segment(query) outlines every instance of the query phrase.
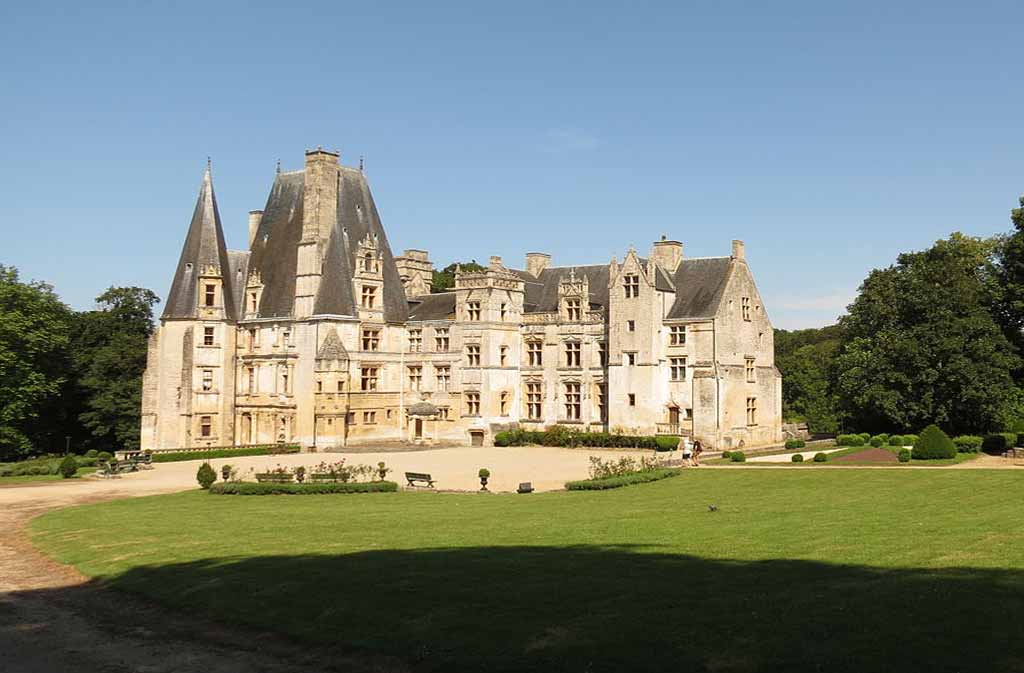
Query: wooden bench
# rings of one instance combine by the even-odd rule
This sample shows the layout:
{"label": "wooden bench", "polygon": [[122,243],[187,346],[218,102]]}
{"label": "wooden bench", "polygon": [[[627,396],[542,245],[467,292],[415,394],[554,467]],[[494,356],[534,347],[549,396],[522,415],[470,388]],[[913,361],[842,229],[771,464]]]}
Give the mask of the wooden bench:
{"label": "wooden bench", "polygon": [[414,487],[417,482],[423,482],[429,488],[434,488],[434,481],[429,473],[422,473],[406,472],[405,477],[410,487]]}
{"label": "wooden bench", "polygon": [[291,483],[293,480],[293,474],[289,473],[257,473],[255,477],[258,483]]}
{"label": "wooden bench", "polygon": [[532,482],[523,482],[519,484],[517,489],[517,493],[522,494],[531,493],[535,490],[532,486]]}

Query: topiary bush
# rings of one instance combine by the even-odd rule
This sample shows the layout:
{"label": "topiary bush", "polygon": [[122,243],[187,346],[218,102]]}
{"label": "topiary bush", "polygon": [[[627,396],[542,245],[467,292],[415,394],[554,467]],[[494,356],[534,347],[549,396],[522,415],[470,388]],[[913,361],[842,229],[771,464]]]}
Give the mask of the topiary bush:
{"label": "topiary bush", "polygon": [[94,449],[90,449],[85,453],[85,457],[88,458],[97,458],[98,456],[98,451]]}
{"label": "topiary bush", "polygon": [[97,460],[101,463],[105,463],[110,461],[113,459],[113,455],[106,451],[100,451],[97,456]]}
{"label": "topiary bush", "polygon": [[879,448],[887,445],[889,438],[888,434],[879,434],[871,437],[869,442],[872,447]]}
{"label": "topiary bush", "polygon": [[872,435],[870,433],[864,432],[866,433],[859,433],[859,435],[864,443],[861,445],[868,445],[871,439]]}
{"label": "topiary bush", "polygon": [[1017,435],[1014,433],[994,433],[985,436],[983,440],[982,449],[984,452],[992,455],[999,455],[1008,449],[1013,448],[1017,442]]}
{"label": "topiary bush", "polygon": [[981,451],[983,440],[982,436],[965,435],[953,437],[953,442],[958,452],[965,453],[977,453]]}
{"label": "topiary bush", "polygon": [[215,482],[217,477],[215,472],[209,463],[204,463],[198,468],[196,477],[199,484],[202,489],[209,489],[211,485]]}
{"label": "topiary bush", "polygon": [[904,446],[912,446],[916,444],[918,439],[918,435],[911,434],[903,435]]}
{"label": "topiary bush", "polygon": [[897,457],[899,462],[904,463],[909,463],[911,458],[911,450],[904,448],[898,452]]}
{"label": "topiary bush", "polygon": [[74,476],[78,470],[78,464],[74,457],[69,455],[64,458],[60,463],[58,469],[61,476],[66,479]]}
{"label": "topiary bush", "polygon": [[661,452],[672,451],[676,450],[679,446],[680,438],[677,436],[656,436],[655,439],[657,446],[656,450]]}
{"label": "topiary bush", "polygon": [[732,462],[741,463],[746,461],[746,454],[742,451],[734,451],[730,453],[729,458]]}
{"label": "topiary bush", "polygon": [[721,456],[722,458],[727,460],[731,459],[731,452],[727,450],[723,450]]}
{"label": "topiary bush", "polygon": [[800,463],[804,462],[804,458],[802,454],[798,453],[792,455],[791,460],[794,463]]}
{"label": "topiary bush", "polygon": [[828,454],[821,452],[819,452],[814,455],[813,460],[814,462],[819,463],[828,462]]}
{"label": "topiary bush", "polygon": [[946,459],[955,458],[957,452],[956,447],[950,438],[939,428],[933,424],[925,428],[914,445],[912,454],[915,459],[922,460]]}
{"label": "topiary bush", "polygon": [[889,437],[888,446],[900,447],[905,446],[905,441],[903,435],[893,435]]}
{"label": "topiary bush", "polygon": [[845,434],[837,436],[835,445],[843,447],[856,447],[863,446],[866,440],[864,439],[862,435],[854,434]]}
{"label": "topiary bush", "polygon": [[795,449],[800,449],[805,447],[806,443],[803,439],[796,438],[790,439],[785,442],[785,448],[790,450]]}

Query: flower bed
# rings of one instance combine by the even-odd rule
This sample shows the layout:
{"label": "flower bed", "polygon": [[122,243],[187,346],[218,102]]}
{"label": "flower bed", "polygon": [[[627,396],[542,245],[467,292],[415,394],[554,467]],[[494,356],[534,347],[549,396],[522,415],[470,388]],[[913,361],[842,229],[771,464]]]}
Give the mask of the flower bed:
{"label": "flower bed", "polygon": [[395,492],[399,489],[397,483],[390,481],[376,481],[374,482],[335,483],[263,483],[241,482],[223,482],[212,485],[209,489],[209,493],[217,495],[302,495],[335,494],[371,493],[380,492]]}

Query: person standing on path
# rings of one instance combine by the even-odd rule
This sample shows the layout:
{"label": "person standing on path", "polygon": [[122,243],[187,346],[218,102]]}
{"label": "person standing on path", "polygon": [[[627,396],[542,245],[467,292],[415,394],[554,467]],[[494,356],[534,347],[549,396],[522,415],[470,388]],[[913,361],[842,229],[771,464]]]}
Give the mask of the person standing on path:
{"label": "person standing on path", "polygon": [[692,446],[689,438],[684,436],[680,438],[680,444],[682,447],[682,451],[683,465],[687,467],[692,466]]}
{"label": "person standing on path", "polygon": [[694,467],[699,467],[700,465],[699,461],[702,450],[702,446],[700,440],[695,440],[693,447],[693,457],[692,462]]}

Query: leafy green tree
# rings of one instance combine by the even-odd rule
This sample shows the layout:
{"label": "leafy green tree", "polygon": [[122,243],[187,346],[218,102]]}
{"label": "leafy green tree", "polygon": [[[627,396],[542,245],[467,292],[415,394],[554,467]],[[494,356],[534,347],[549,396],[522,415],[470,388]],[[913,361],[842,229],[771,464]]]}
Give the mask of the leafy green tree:
{"label": "leafy green tree", "polygon": [[1011,211],[1012,232],[998,240],[997,260],[998,264],[996,277],[999,293],[996,304],[996,315],[1007,336],[1020,350],[1024,350],[1024,196],[1019,199],[1020,207]]}
{"label": "leafy green tree", "polygon": [[1013,377],[1020,372],[1023,362],[993,316],[992,306],[997,299],[993,256],[998,242],[955,234],[924,251],[901,254],[895,266],[871,272],[860,288],[860,294],[840,322],[843,341],[836,363],[835,391],[852,426],[861,430],[880,431],[914,429],[934,422],[958,434],[1002,428],[1019,408],[1021,398]]}
{"label": "leafy green tree", "polygon": [[473,260],[469,262],[453,262],[440,271],[434,271],[432,276],[431,291],[435,293],[448,291],[454,288],[456,268],[461,266],[462,271],[467,272],[484,271],[485,267]]}
{"label": "leafy green tree", "polygon": [[783,377],[783,416],[788,421],[806,421],[812,432],[835,433],[840,429],[838,405],[832,390],[831,379],[840,343],[839,326],[833,326],[792,331],[775,330],[775,363]]}
{"label": "leafy green tree", "polygon": [[67,366],[68,326],[72,315],[70,309],[60,301],[49,285],[39,282],[22,282],[16,269],[0,265],[0,460],[13,460],[39,451],[63,449],[63,442],[51,447],[55,437],[44,410],[58,399],[65,381]]}
{"label": "leafy green tree", "polygon": [[138,448],[141,399],[141,380],[146,364],[148,340],[153,331],[153,306],[159,299],[151,290],[135,287],[112,287],[97,298],[97,309],[76,314],[71,349],[77,388],[68,393],[70,403],[77,405],[80,424],[90,434],[86,444],[101,447]]}

